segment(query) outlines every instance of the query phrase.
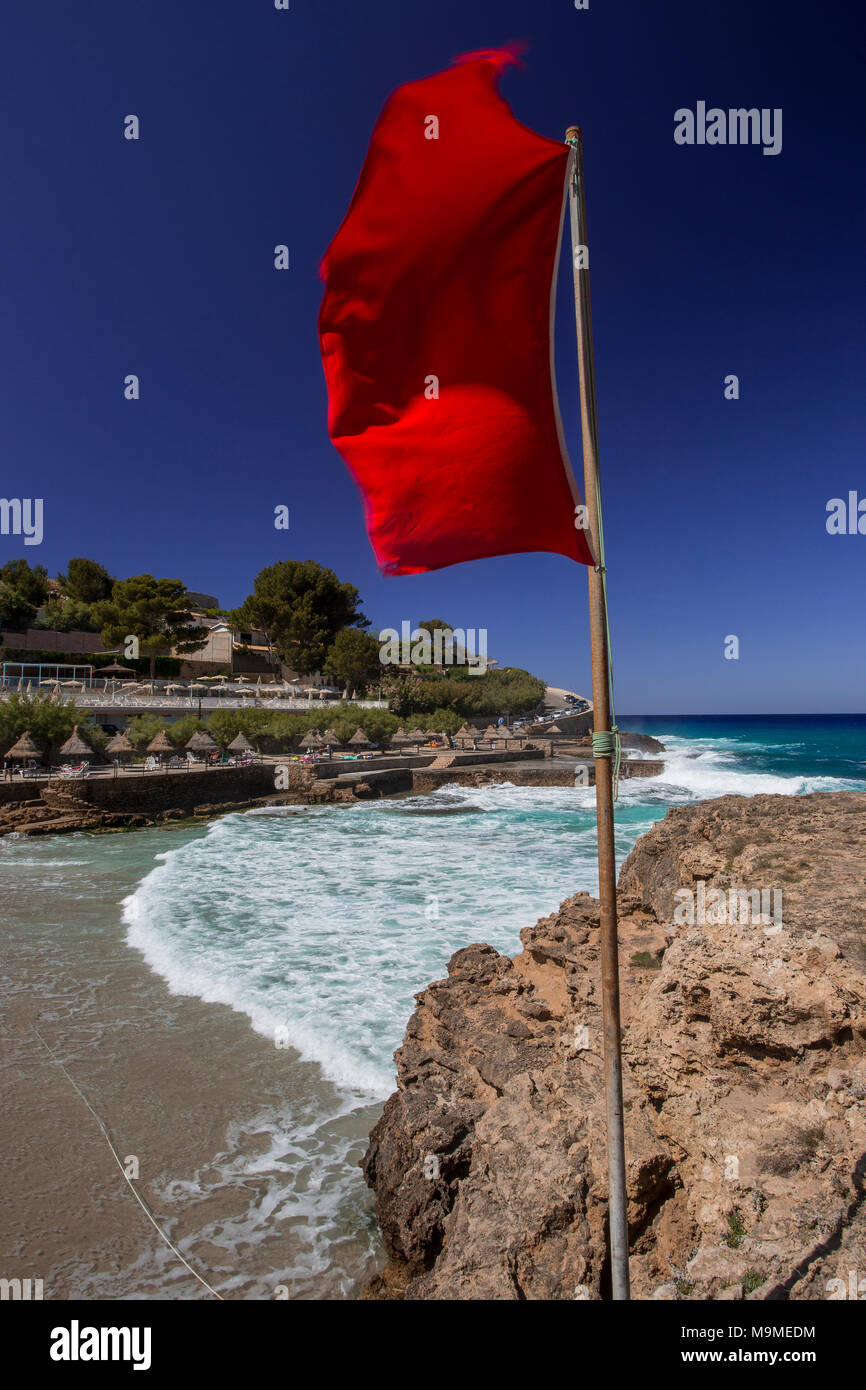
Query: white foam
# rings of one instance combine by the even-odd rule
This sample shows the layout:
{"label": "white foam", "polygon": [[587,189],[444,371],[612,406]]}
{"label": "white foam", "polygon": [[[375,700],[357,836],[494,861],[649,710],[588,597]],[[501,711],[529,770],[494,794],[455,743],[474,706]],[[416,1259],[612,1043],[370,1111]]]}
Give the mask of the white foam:
{"label": "white foam", "polygon": [[[383,1098],[393,1087],[393,1050],[400,1043],[416,992],[443,975],[452,952],[480,939],[511,955],[519,946],[518,932],[578,890],[597,891],[594,788],[499,786],[471,788],[452,785],[425,796],[344,807],[287,808],[231,815],[211,824],[208,834],[158,855],[159,862],[123,904],[129,940],[176,993],[188,994],[244,1012],[261,1036],[280,1039],[320,1066],[326,1078],[362,1099]],[[662,775],[621,781],[616,830],[618,860],[669,806],[732,793],[746,795],[863,787],[862,783],[751,772],[732,743],[671,740]]]}

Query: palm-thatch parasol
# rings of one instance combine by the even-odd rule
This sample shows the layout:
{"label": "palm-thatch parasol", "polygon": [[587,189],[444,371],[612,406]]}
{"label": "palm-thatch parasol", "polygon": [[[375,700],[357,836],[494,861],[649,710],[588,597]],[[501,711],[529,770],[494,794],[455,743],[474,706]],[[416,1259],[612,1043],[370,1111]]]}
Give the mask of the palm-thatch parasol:
{"label": "palm-thatch parasol", "polygon": [[207,731],[197,731],[192,734],[185,747],[191,751],[206,753],[211,753],[218,750],[218,745],[212,737]]}
{"label": "palm-thatch parasol", "polygon": [[133,755],[136,750],[124,731],[115,735],[110,739],[105,749],[106,753],[116,758]]}
{"label": "palm-thatch parasol", "polygon": [[474,741],[477,737],[477,731],[465,722],[453,736],[453,742],[463,744],[469,741]]}
{"label": "palm-thatch parasol", "polygon": [[163,729],[148,743],[146,751],[149,753],[173,753],[176,751],[173,745],[168,738],[165,730]]}
{"label": "palm-thatch parasol", "polygon": [[60,746],[59,755],[66,757],[91,758],[95,755],[93,749],[78,735],[78,725],[74,725],[72,735]]}
{"label": "palm-thatch parasol", "polygon": [[41,751],[34,742],[28,730],[21,734],[18,740],[6,753],[5,757],[23,761],[34,758],[41,759]]}
{"label": "palm-thatch parasol", "polygon": [[337,732],[332,728],[330,727],[325,730],[323,737],[326,743],[333,746],[341,745],[342,740]]}
{"label": "palm-thatch parasol", "polygon": [[304,736],[300,743],[300,748],[316,748],[324,746],[324,741],[316,730],[310,729]]}
{"label": "palm-thatch parasol", "polygon": [[113,663],[99,668],[98,674],[101,676],[115,678],[120,680],[130,677],[134,677],[138,674],[134,669],[125,667],[117,663]]}
{"label": "palm-thatch parasol", "polygon": [[362,728],[358,728],[354,734],[349,739],[347,744],[355,746],[372,746],[372,742]]}
{"label": "palm-thatch parasol", "polygon": [[228,751],[236,754],[254,751],[253,747],[249,741],[243,733],[239,732],[236,736],[227,746]]}
{"label": "palm-thatch parasol", "polygon": [[399,744],[411,742],[411,736],[409,735],[404,727],[400,726],[395,733],[391,735],[390,742],[394,744]]}

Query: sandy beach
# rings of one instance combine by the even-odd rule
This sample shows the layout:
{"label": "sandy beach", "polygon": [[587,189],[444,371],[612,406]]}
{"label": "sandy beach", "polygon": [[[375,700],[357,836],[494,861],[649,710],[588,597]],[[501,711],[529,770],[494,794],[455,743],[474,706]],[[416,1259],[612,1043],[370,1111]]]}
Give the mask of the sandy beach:
{"label": "sandy beach", "polygon": [[[360,1159],[376,1109],[344,1114],[324,1137],[316,1123],[328,1084],[315,1064],[302,1062],[292,1048],[278,1048],[251,1030],[247,1018],[229,1008],[173,995],[125,942],[119,906],[138,875],[128,851],[134,838],[137,861],[170,843],[170,830],[100,841],[100,873],[78,878],[75,901],[58,902],[57,875],[46,852],[9,905],[3,991],[4,1187],[4,1275],[43,1279],[45,1299],[209,1298],[213,1297],[165,1245],[134,1198],[97,1123],[33,1030],[34,1024],[103,1120],[121,1159],[138,1161],[137,1190],[192,1266],[226,1298],[347,1297],[376,1265],[379,1245],[362,1180],[346,1205],[343,1170],[331,1174],[319,1160],[323,1146],[352,1165]],[[87,836],[74,839],[86,858]],[[104,912],[106,898],[116,903],[116,913]]]}

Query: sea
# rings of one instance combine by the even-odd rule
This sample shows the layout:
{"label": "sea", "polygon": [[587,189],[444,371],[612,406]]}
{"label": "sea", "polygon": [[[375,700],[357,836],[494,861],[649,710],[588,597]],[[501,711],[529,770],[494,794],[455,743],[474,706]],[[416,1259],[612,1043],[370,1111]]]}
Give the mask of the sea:
{"label": "sea", "polygon": [[[109,1048],[116,1031],[98,1026],[100,1009],[123,1015],[123,992],[147,976],[153,1031],[175,1029],[174,1051],[184,1046],[182,1001],[197,1001],[233,1040],[224,1053],[208,1044],[215,1068],[243,1067],[244,1116],[232,1111],[192,1155],[179,1143],[175,1162],[170,1141],[148,1189],[151,1205],[183,1254],[225,1297],[354,1298],[383,1261],[381,1241],[359,1165],[370,1129],[395,1084],[394,1051],[400,1044],[417,992],[445,974],[450,955],[472,942],[486,941],[505,954],[519,951],[519,932],[577,891],[597,892],[593,789],[504,786],[448,787],[423,795],[349,805],[253,809],[200,825],[107,836],[0,840],[0,896],[9,908],[7,930],[25,953],[27,970],[8,987],[27,990],[59,1045],[70,1073],[86,1068],[87,1048]],[[668,808],[718,796],[866,790],[866,716],[623,716],[622,727],[659,738],[667,748],[663,775],[621,782],[615,822],[618,863]],[[69,1297],[208,1297],[157,1238],[109,1271],[83,1267],[66,1285]],[[168,1136],[184,1129],[183,1097],[143,1095]],[[129,964],[97,988],[102,954]],[[117,1066],[132,1066],[118,1043]],[[147,1052],[147,1029],[137,1044]]]}

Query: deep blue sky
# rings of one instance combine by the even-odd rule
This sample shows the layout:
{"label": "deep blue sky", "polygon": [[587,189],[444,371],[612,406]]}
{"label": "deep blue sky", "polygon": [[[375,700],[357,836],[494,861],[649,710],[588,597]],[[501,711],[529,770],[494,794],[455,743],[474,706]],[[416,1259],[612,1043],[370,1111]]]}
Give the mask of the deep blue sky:
{"label": "deep blue sky", "polygon": [[[443,68],[457,53],[526,38],[526,67],[506,73],[501,90],[520,120],[556,139],[575,121],[584,131],[611,611],[619,708],[652,712],[847,711],[866,707],[865,536],[827,536],[826,500],[866,486],[864,459],[864,33],[859,4],[596,0],[582,13],[568,0],[435,0],[294,0],[287,14],[267,0],[88,0],[86,5],[15,3],[5,11],[0,65],[3,321],[0,373],[0,495],[45,498],[45,542],[38,548],[0,537],[0,556],[24,555],[55,573],[73,553],[97,557],[119,576],[150,570],[239,603],[259,568],[281,557],[316,558],[357,584],[376,627],[431,616],[488,629],[490,653],[568,687],[590,689],[585,570],[560,557],[534,554],[484,561],[406,579],[380,578],[364,531],[359,495],[326,434],[326,399],[316,334],[320,260],[347,207],[377,114],[393,87]],[[759,148],[675,146],[673,111],[697,104],[783,108],[783,153],[769,158]],[[560,393],[578,463],[573,323],[565,296],[557,340]],[[141,375],[142,400],[123,401],[123,376]],[[273,270],[273,246],[290,245],[291,271]],[[141,141],[123,140],[123,116],[140,116]],[[276,503],[291,507],[290,533],[272,527]],[[723,399],[723,377],[739,374],[741,400]],[[723,660],[723,639],[740,636],[740,661]]]}

